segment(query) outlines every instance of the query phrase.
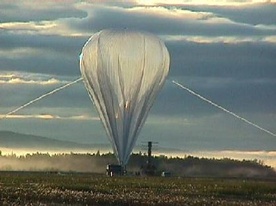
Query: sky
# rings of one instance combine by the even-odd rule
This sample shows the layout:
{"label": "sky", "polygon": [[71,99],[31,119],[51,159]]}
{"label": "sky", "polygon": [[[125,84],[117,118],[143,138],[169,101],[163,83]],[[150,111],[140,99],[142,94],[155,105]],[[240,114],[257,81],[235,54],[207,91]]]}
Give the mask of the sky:
{"label": "sky", "polygon": [[[0,117],[31,100],[80,77],[79,58],[82,48],[91,35],[103,29],[120,29],[125,28],[153,33],[163,40],[169,51],[171,60],[169,76],[150,113],[137,141],[138,146],[150,140],[158,143],[159,153],[164,147],[180,150],[187,153],[216,154],[226,150],[221,156],[231,156],[231,154],[259,154],[271,159],[276,158],[276,137],[268,134],[243,122],[194,96],[172,83],[174,80],[231,111],[276,134],[276,1],[246,0],[202,1],[198,0],[152,1],[105,1],[89,0],[85,1],[63,0],[40,1],[36,0],[0,0]],[[80,82],[60,91],[0,121],[0,130],[5,130],[91,144],[109,143],[108,139],[96,111],[89,98],[84,85]]]}

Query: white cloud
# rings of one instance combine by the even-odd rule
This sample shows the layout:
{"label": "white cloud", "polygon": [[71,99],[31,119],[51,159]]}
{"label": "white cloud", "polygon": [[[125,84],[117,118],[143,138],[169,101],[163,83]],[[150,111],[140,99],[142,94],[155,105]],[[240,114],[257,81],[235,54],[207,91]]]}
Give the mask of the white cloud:
{"label": "white cloud", "polygon": [[20,78],[16,78],[13,76],[9,79],[8,80],[5,76],[4,79],[1,79],[1,75],[0,77],[0,84],[25,84],[42,85],[53,85],[62,83],[64,83],[59,80],[54,78],[53,78],[46,80],[28,80]]}
{"label": "white cloud", "polygon": [[274,36],[269,36],[264,38],[265,40],[272,43],[276,43],[276,35],[272,35]]}
{"label": "white cloud", "polygon": [[170,1],[162,0],[136,0],[137,4],[144,5],[156,5],[160,4],[177,5],[206,5],[225,6],[242,6],[250,4],[255,4],[271,2],[272,3],[276,2],[275,0],[269,0],[271,1],[263,0],[246,0],[242,1],[238,0],[208,0],[210,1],[202,0],[174,0]]}
{"label": "white cloud", "polygon": [[[5,50],[4,49],[0,50],[0,56],[3,58],[9,59],[22,58],[30,56],[37,56],[39,54],[43,54],[43,50],[35,48],[23,47],[24,48],[20,47],[21,48],[17,48]],[[1,78],[1,73],[0,76]]]}
{"label": "white cloud", "polygon": [[28,118],[37,119],[44,119],[46,120],[51,119],[55,119],[59,117],[57,116],[56,116],[48,114],[31,115],[23,115],[19,114],[7,115],[9,116],[3,115],[1,113],[0,118],[1,120],[2,118],[9,119],[30,119]]}
{"label": "white cloud", "polygon": [[177,116],[170,117],[166,116],[150,115],[147,121],[147,125],[148,124],[154,125],[152,124],[159,125],[167,125],[165,126],[172,125],[183,125],[188,126],[194,124],[189,119]]}
{"label": "white cloud", "polygon": [[[24,1],[16,1],[0,2],[0,7],[3,3],[3,9],[0,8],[0,10],[3,16],[0,25],[0,29],[7,31],[11,34],[32,35],[49,35],[70,36],[84,36],[83,32],[81,32],[70,27],[70,21],[74,21],[85,16],[85,12],[78,7],[83,3],[79,3],[73,0],[59,1],[46,1],[40,2],[26,0]],[[14,5],[7,8],[4,7],[8,5]]]}
{"label": "white cloud", "polygon": [[24,32],[22,31],[26,31],[26,33],[30,33],[35,31],[48,30],[52,30],[50,29],[55,28],[56,25],[57,24],[52,21],[38,21],[40,22],[35,21],[32,21],[28,22],[15,22],[1,23],[0,26],[2,29],[13,30],[18,30]]}
{"label": "white cloud", "polygon": [[198,12],[182,9],[177,8],[175,7],[171,8],[167,8],[159,6],[155,7],[151,6],[153,7],[134,7],[126,10],[129,12],[143,15],[145,14],[155,16],[165,17],[167,18],[191,20],[204,19],[205,19],[213,17],[213,14],[209,12]]}
{"label": "white cloud", "polygon": [[161,35],[163,36],[159,36],[166,41],[173,41],[177,42],[177,41],[181,42],[182,41],[198,43],[207,44],[219,43],[232,44],[236,44],[250,42],[254,42],[252,43],[258,42],[262,42],[275,43],[276,41],[276,37],[274,36],[267,37],[259,36],[242,36],[244,37],[238,36],[213,36],[215,37],[210,36],[190,35]]}
{"label": "white cloud", "polygon": [[23,34],[34,35],[52,35],[69,36],[83,36],[84,34],[78,31],[71,28],[70,27],[70,26],[66,24],[66,21],[60,20],[57,20],[53,21],[38,21],[22,22],[18,22],[0,23],[0,28],[6,30],[7,30],[11,33]]}
{"label": "white cloud", "polygon": [[68,120],[85,121],[100,121],[100,119],[99,117],[95,117],[87,115],[82,115],[66,116],[62,116],[50,114],[16,114],[5,116],[7,115],[0,114],[0,119],[4,118],[9,119],[34,119],[51,120]]}
{"label": "white cloud", "polygon": [[39,85],[43,86],[54,85],[70,83],[68,82],[70,81],[58,79],[57,77],[53,77],[52,75],[41,74],[22,72],[0,72],[0,84],[13,85],[18,85],[22,84],[29,85]]}
{"label": "white cloud", "polygon": [[1,74],[0,72],[0,79],[8,79],[13,78],[17,75],[10,73],[5,73]]}

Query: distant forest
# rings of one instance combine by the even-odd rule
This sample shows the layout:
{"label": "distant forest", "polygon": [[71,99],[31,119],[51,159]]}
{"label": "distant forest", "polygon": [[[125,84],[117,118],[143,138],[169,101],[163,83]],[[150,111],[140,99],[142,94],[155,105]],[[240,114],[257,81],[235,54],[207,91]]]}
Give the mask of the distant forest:
{"label": "distant forest", "polygon": [[[173,176],[202,177],[204,176],[209,177],[245,177],[268,178],[276,178],[276,171],[271,167],[264,165],[261,161],[255,160],[245,160],[241,161],[227,158],[221,159],[213,159],[201,158],[190,156],[186,156],[182,158],[178,157],[154,156],[150,159],[155,168],[155,175],[160,175],[164,170]],[[16,156],[15,154],[5,155],[0,154],[0,170],[9,171],[40,171],[63,172],[82,172],[105,173],[107,163],[108,164],[116,164],[117,162],[115,156],[111,153],[101,154],[98,152],[93,154],[65,153],[51,155],[47,153],[35,153],[22,156]],[[127,170],[129,174],[135,174],[140,173],[142,167],[146,165],[148,156],[139,152],[138,154],[132,154],[127,165]]]}

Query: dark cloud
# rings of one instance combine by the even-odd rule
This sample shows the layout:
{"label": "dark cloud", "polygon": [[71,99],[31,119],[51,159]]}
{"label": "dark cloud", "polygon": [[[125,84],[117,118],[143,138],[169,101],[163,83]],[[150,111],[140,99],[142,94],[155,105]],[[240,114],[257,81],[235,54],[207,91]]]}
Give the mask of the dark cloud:
{"label": "dark cloud", "polygon": [[276,12],[275,14],[276,4],[274,3],[270,3],[266,2],[268,3],[263,3],[251,5],[247,5],[238,7],[232,6],[234,7],[212,6],[203,6],[205,5],[197,6],[186,6],[181,8],[184,8],[189,9],[196,12],[211,12],[216,15],[219,16],[231,19],[233,21],[247,24],[256,25],[262,24],[265,25],[274,25],[276,20]]}
{"label": "dark cloud", "polygon": [[[44,107],[53,108],[57,107],[68,108],[79,108],[80,113],[82,110],[87,111],[91,110],[91,107],[93,107],[92,103],[84,86],[83,82],[80,82],[80,83],[73,85],[67,89],[61,90],[61,91],[46,98],[42,101],[37,103],[38,104],[34,107]],[[43,92],[39,93],[43,95]],[[54,88],[58,87],[59,86],[55,86]],[[51,111],[51,110],[52,109],[48,110]],[[47,90],[50,91],[52,90]]]}
{"label": "dark cloud", "polygon": [[30,57],[30,56],[22,58],[5,58],[5,59],[0,57],[1,65],[5,72],[10,71],[26,72],[37,73],[45,74],[58,75],[68,75],[66,76],[76,75],[80,74],[79,69],[79,62],[78,55],[76,55],[75,58],[70,57],[72,56],[67,57],[67,58],[61,55],[60,56],[52,57],[45,56],[41,55],[42,56]]}
{"label": "dark cloud", "polygon": [[[224,86],[222,78],[222,84],[212,88],[208,87],[205,87],[204,83],[196,80],[191,84],[182,80],[183,81],[178,81],[196,92],[231,111],[236,112],[240,114],[245,113],[257,113],[270,114],[271,112],[276,110],[275,104],[276,98],[273,89],[276,85],[276,82],[272,83],[264,83],[260,84],[237,82],[234,80],[229,82]],[[191,116],[205,115],[223,112],[218,109],[192,95],[186,91],[181,89],[169,82],[166,84],[168,84],[159,98],[156,105],[153,110],[154,114],[175,115],[180,115],[185,114]]]}
{"label": "dark cloud", "polygon": [[[85,31],[90,31],[92,30],[97,31],[108,28],[126,28],[144,30],[157,34],[176,35],[192,35],[215,36],[230,36],[235,35],[240,36],[248,36],[276,35],[276,29],[268,30],[248,25],[231,22],[214,22],[210,23],[208,22],[209,18],[204,19],[193,19],[193,20],[182,18],[174,18],[163,15],[154,15],[150,13],[144,13],[133,10],[127,10],[116,7],[95,7],[90,9],[90,14],[86,19],[70,24],[75,28]],[[214,16],[210,18],[215,18]]]}
{"label": "dark cloud", "polygon": [[275,67],[276,63],[273,57],[276,55],[276,46],[273,44],[262,42],[227,43],[195,43],[183,41],[178,41],[174,42],[168,42],[167,44],[171,57],[171,67],[170,76],[211,77],[227,77],[241,79],[254,78],[271,78],[275,79],[276,75]]}
{"label": "dark cloud", "polygon": [[[56,88],[57,88],[66,83],[62,83],[58,84],[48,85],[24,84],[5,84],[1,85],[0,91],[1,97],[1,107],[6,108],[6,113],[8,112],[8,108],[13,107],[13,108],[18,107],[38,97],[51,91]],[[83,83],[81,82],[70,87],[70,88],[62,90],[55,94],[46,97],[43,101],[39,101],[31,106],[30,109],[39,108],[41,107],[48,108],[50,113],[51,108],[59,107],[84,108],[90,108],[92,103],[89,98]]]}
{"label": "dark cloud", "polygon": [[16,33],[5,30],[2,30],[0,34],[0,49],[4,49],[27,48],[33,48],[44,49],[47,56],[47,52],[53,52],[64,53],[72,55],[76,55],[76,53],[81,53],[81,50],[84,44],[87,40],[87,37],[75,37],[55,35],[30,34],[25,33],[25,34]]}
{"label": "dark cloud", "polygon": [[[8,32],[4,32],[0,34],[0,49],[6,51],[6,57],[0,57],[2,70],[8,71],[12,71],[29,72],[46,74],[59,75],[79,75],[79,57],[82,48],[87,39],[82,37],[64,37],[53,35],[29,35],[11,34]],[[29,55],[26,50],[25,55],[18,56],[14,56],[13,49],[21,49],[23,48],[38,49],[38,53]],[[12,54],[9,56],[8,54]]]}
{"label": "dark cloud", "polygon": [[[269,135],[266,135],[259,130],[229,115],[222,112],[223,113],[209,114],[204,117],[204,113],[199,116],[191,116],[183,112],[180,119],[174,116],[167,117],[167,121],[154,124],[152,115],[150,115],[146,124],[143,129],[139,139],[142,142],[150,139],[157,142],[161,147],[166,146],[168,141],[172,141],[168,144],[174,148],[178,148],[187,151],[201,151],[205,149],[216,150],[219,148],[223,150],[273,150],[273,146],[275,145],[275,139]],[[243,114],[243,116],[256,121],[261,125],[271,129],[273,129],[273,123],[268,123],[274,118],[265,118],[258,122],[255,116],[251,116],[247,114]]]}
{"label": "dark cloud", "polygon": [[167,42],[171,57],[171,68],[168,81],[158,100],[157,104],[153,109],[153,114],[176,115],[180,114],[193,115],[213,114],[220,111],[205,102],[192,95],[172,84],[171,80],[176,80],[207,98],[229,109],[238,113],[264,113],[268,114],[272,111],[276,111],[275,103],[276,97],[274,90],[276,86],[276,73],[275,69],[276,63],[273,57],[276,55],[276,46],[267,43],[259,42],[252,43],[248,42],[235,44],[213,43],[203,44],[177,41],[177,42]]}
{"label": "dark cloud", "polygon": [[82,18],[86,17],[87,13],[78,9],[74,8],[75,7],[71,4],[54,4],[49,7],[45,7],[47,6],[47,2],[40,2],[36,7],[34,3],[32,6],[28,5],[24,5],[24,1],[17,1],[16,3],[12,4],[5,2],[0,3],[0,21],[1,23],[12,22],[18,22],[41,21],[47,21],[56,20],[62,18]]}

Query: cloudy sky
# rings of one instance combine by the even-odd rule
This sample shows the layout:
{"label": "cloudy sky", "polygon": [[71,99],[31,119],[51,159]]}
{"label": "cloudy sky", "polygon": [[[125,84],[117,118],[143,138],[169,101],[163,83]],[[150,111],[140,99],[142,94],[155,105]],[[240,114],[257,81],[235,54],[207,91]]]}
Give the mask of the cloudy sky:
{"label": "cloudy sky", "polygon": [[[165,85],[150,113],[147,121],[138,139],[137,144],[150,140],[158,142],[158,147],[178,148],[186,152],[215,151],[262,151],[266,154],[276,153],[276,137],[259,130],[214,107],[181,89],[171,82],[175,80],[231,111],[275,133],[276,125],[276,1],[258,0],[246,0],[202,1],[198,0],[152,1],[98,1],[50,0],[46,1],[24,0],[20,1],[0,0],[0,112],[2,116],[17,107],[41,95],[80,77],[79,64],[79,56],[83,46],[90,36],[102,29],[113,28],[125,28],[148,31],[160,37],[165,43],[170,53],[171,61],[170,72]],[[82,82],[80,82],[40,101],[0,121],[0,129],[85,143],[109,143],[106,135]]]}

